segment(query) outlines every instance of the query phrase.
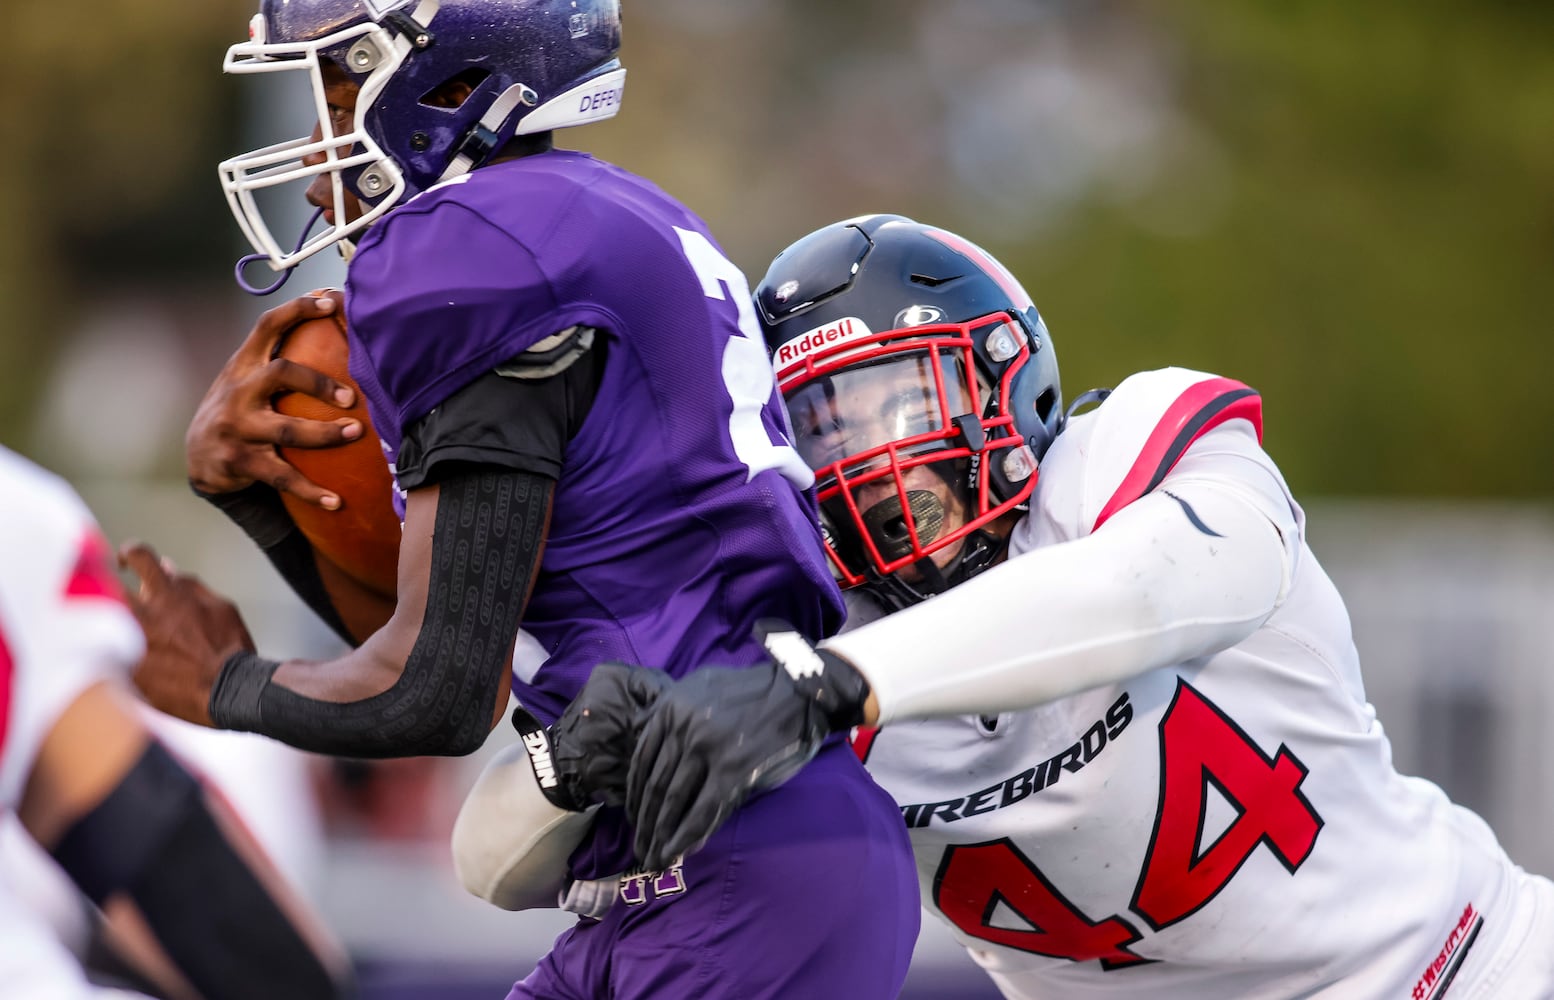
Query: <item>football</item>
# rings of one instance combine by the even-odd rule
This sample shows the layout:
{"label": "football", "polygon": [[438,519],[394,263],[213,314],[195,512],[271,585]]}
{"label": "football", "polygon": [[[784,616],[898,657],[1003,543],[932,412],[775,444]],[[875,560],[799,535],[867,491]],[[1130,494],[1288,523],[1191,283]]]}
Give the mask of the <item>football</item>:
{"label": "football", "polygon": [[348,415],[362,422],[364,436],[339,446],[319,449],[281,448],[281,457],[309,479],[341,497],[341,508],[330,511],[283,492],[282,500],[297,526],[319,552],[360,585],[391,599],[397,590],[397,560],[402,528],[391,502],[392,482],[378,436],[373,429],[362,393],[348,373],[348,345],[342,308],[332,314],[301,322],[286,333],[276,349],[276,355],[326,374],[357,391],[355,405],[347,410],[301,393],[286,393],[274,398],[274,408],[285,415],[328,421]]}

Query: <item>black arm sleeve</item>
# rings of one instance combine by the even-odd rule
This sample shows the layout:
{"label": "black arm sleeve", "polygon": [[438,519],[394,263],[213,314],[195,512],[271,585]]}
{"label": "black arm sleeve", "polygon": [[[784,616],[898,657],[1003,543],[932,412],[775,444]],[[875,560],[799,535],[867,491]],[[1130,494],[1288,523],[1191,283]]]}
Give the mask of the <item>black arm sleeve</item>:
{"label": "black arm sleeve", "polygon": [[221,831],[207,807],[198,782],[154,741],[114,790],[66,832],[52,854],[94,903],[120,892],[127,893],[145,917],[157,939],[187,979],[209,1000],[267,1000],[274,997],[331,998],[346,995],[348,986],[337,981]]}
{"label": "black arm sleeve", "polygon": [[211,691],[210,710],[214,723],[225,728],[257,731],[305,750],[343,756],[380,757],[468,754],[481,746],[489,732],[513,640],[541,553],[554,483],[531,473],[488,468],[449,466],[439,494],[434,528],[429,593],[421,630],[399,678],[386,692],[354,702],[340,703],[309,698],[272,682],[275,663],[241,653],[227,659]]}
{"label": "black arm sleeve", "polygon": [[264,483],[256,482],[240,491],[211,495],[194,488],[195,494],[220,509],[253,540],[294,593],[334,632],[350,645],[358,646],[357,640],[351,636],[335,607],[321,579],[311,544],[296,526],[276,490]]}
{"label": "black arm sleeve", "polygon": [[435,523],[429,596],[421,630],[399,679],[387,692],[358,702],[338,703],[309,698],[271,682],[277,664],[242,651],[226,660],[214,684],[208,705],[212,720],[222,728],[257,731],[309,751],[366,758],[466,754],[478,748],[488,735],[498,686],[542,552],[549,508],[568,444],[587,417],[599,390],[606,361],[606,339],[594,329],[579,327],[563,332],[476,379],[408,428],[395,463],[402,489],[441,485]]}

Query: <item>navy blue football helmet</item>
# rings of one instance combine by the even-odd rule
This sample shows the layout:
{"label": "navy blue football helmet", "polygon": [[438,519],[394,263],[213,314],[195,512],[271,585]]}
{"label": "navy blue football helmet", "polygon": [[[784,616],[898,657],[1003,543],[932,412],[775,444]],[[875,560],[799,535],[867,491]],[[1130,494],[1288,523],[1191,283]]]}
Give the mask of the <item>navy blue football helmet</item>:
{"label": "navy blue football helmet", "polygon": [[[617,58],[621,37],[619,0],[263,0],[250,25],[250,41],[230,47],[223,68],[230,74],[264,74],[290,70],[306,73],[311,83],[314,115],[321,126],[314,134],[261,148],[221,163],[220,174],[232,211],[258,254],[281,272],[321,249],[347,240],[402,200],[482,165],[514,135],[539,133],[611,118],[619,108],[625,73]],[[329,173],[335,194],[328,227],[289,251],[276,242],[255,193],[300,180],[306,182]],[[332,62],[360,87],[353,122],[332,121],[321,67]],[[454,108],[435,97],[449,83],[463,83],[472,92]],[[362,217],[348,221],[344,198],[347,190],[364,204]]]}
{"label": "navy blue football helmet", "polygon": [[816,474],[823,534],[834,571],[844,586],[865,586],[892,607],[904,606],[958,583],[992,564],[1005,542],[986,529],[993,521],[1024,506],[1036,485],[1039,462],[1064,422],[1056,355],[1042,318],[1019,282],[989,254],[960,236],[898,216],[876,215],[835,223],[802,238],[776,257],[754,295],[792,427],[796,449]]}

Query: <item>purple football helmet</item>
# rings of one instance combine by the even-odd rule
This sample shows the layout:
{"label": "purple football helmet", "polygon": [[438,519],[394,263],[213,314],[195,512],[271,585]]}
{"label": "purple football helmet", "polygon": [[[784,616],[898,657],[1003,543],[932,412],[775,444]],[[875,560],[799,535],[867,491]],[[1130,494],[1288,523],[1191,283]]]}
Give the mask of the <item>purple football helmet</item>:
{"label": "purple football helmet", "polygon": [[[621,38],[619,0],[263,0],[250,25],[250,41],[230,47],[223,68],[234,75],[298,71],[309,76],[317,128],[314,134],[269,145],[223,162],[219,168],[229,205],[258,256],[282,272],[321,249],[347,241],[395,205],[440,182],[450,181],[481,165],[515,135],[538,133],[608,119],[618,112],[625,73],[617,58]],[[287,250],[275,240],[257,194],[300,181],[296,193],[320,175],[329,175],[333,193],[327,227]],[[332,62],[361,88],[350,127],[332,121],[321,66]],[[457,108],[432,98],[449,83],[464,83],[472,92]],[[365,210],[358,219],[347,220],[345,194],[356,195]]]}

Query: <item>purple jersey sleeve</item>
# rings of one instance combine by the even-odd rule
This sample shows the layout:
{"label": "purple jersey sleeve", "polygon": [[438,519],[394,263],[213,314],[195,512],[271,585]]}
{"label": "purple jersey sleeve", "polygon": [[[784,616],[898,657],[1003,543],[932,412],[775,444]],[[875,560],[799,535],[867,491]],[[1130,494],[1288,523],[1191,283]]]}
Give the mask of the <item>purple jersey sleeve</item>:
{"label": "purple jersey sleeve", "polygon": [[348,328],[367,334],[352,341],[352,376],[369,368],[382,394],[377,402],[393,409],[392,425],[397,432],[487,370],[572,324],[535,256],[525,245],[481,215],[467,211],[438,192],[405,206],[375,232],[392,232],[393,238],[365,241],[349,273]]}
{"label": "purple jersey sleeve", "polygon": [[593,326],[608,346],[594,405],[565,446],[545,551],[523,624],[549,654],[542,666],[518,673],[514,689],[527,707],[547,722],[558,716],[598,662],[616,659],[662,668],[677,676],[704,664],[748,666],[763,655],[751,632],[757,619],[781,618],[816,640],[840,626],[842,604],[819,542],[808,470],[794,453],[744,278],[719,250],[701,220],[650,183],[584,154],[554,152],[493,165],[415,199],[374,226],[351,264],[347,293],[351,365],[393,465],[406,427],[500,363],[575,324]]}

